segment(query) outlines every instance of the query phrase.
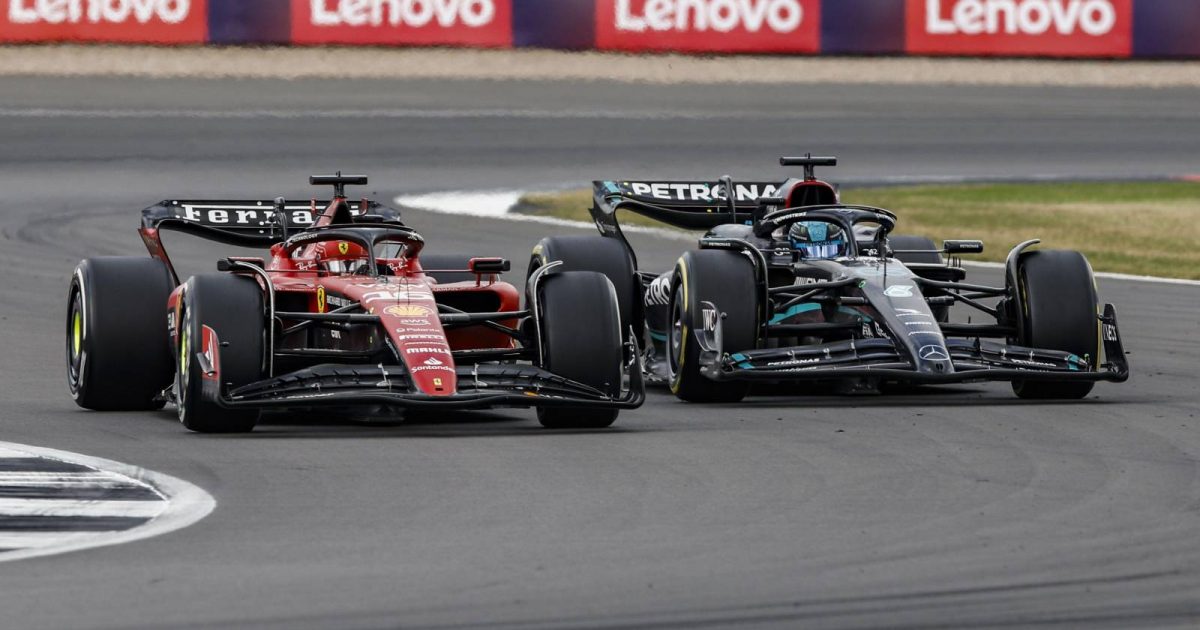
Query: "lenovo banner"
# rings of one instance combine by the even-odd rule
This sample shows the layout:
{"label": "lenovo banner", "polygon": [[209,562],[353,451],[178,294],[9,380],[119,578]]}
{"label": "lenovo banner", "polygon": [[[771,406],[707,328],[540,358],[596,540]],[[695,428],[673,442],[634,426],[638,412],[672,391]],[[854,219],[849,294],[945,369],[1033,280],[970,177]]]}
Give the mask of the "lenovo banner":
{"label": "lenovo banner", "polygon": [[3,13],[0,17],[0,41],[19,42],[76,41],[144,43],[204,43],[207,39],[208,29],[206,0],[0,0]]}
{"label": "lenovo banner", "polygon": [[306,44],[445,45],[488,47],[507,47],[512,45],[512,0],[291,0],[291,31],[293,43]]}
{"label": "lenovo banner", "polygon": [[596,47],[600,49],[634,51],[741,52],[770,52],[815,53],[820,50],[820,0],[596,0]]}
{"label": "lenovo banner", "polygon": [[1082,57],[1127,57],[1132,53],[1133,23],[1133,0],[907,0],[906,30],[908,53],[929,54]]}

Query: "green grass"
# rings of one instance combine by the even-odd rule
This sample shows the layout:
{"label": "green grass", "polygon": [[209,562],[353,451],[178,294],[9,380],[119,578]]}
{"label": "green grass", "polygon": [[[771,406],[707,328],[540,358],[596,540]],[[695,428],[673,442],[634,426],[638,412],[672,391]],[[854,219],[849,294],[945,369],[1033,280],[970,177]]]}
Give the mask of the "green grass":
{"label": "green grass", "polygon": [[[1010,247],[1025,240],[1039,237],[1046,248],[1082,250],[1096,270],[1177,278],[1200,279],[1200,182],[1140,182],[1136,183],[1075,183],[936,185],[847,189],[842,190],[843,202],[883,207],[893,211],[901,218],[896,233],[925,235],[935,239],[982,239],[986,245],[985,255],[968,257],[973,260],[1002,261]],[[518,203],[517,212],[589,221],[590,190],[528,194]],[[618,217],[623,224],[662,226],[662,224],[629,212]]]}

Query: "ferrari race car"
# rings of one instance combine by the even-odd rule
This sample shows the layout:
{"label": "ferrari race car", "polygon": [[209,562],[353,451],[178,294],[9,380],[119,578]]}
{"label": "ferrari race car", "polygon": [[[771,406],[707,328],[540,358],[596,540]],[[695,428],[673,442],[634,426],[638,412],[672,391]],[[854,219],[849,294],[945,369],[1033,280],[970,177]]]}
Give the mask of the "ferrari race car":
{"label": "ferrari race car", "polygon": [[[898,219],[890,210],[841,203],[835,187],[815,177],[815,167],[836,165],[836,158],[781,158],[781,165],[804,167],[803,178],[735,185],[728,176],[718,182],[596,181],[592,216],[602,236],[547,238],[534,249],[529,273],[558,260],[566,269],[599,271],[611,278],[619,297],[623,325],[636,330],[642,341],[642,361],[647,383],[667,384],[677,397],[692,402],[729,402],[743,399],[753,381],[827,383],[834,393],[872,393],[888,382],[929,384],[1009,380],[1019,398],[1076,399],[1088,395],[1096,381],[1126,381],[1129,370],[1112,305],[1099,306],[1091,266],[1082,254],[1072,251],[1034,249],[1037,239],[1019,244],[1007,256],[1004,287],[968,283],[957,256],[983,252],[981,241],[945,241],[940,248],[927,238],[893,235]],[[617,220],[617,211],[626,209],[677,227],[706,230],[698,249],[684,253],[673,270],[661,274],[637,271],[637,259]],[[974,323],[951,323],[948,310],[956,303],[975,310]]]}
{"label": "ferrari race car", "polygon": [[[69,389],[79,406],[97,410],[156,409],[173,402],[185,427],[202,433],[251,431],[263,410],[349,409],[397,416],[409,408],[448,410],[499,407],[536,407],[542,425],[557,428],[591,428],[611,426],[620,410],[638,407],[645,398],[635,339],[620,321],[618,299],[611,283],[602,273],[567,270],[553,260],[528,279],[524,295],[499,277],[511,264],[500,258],[423,254],[424,238],[400,220],[400,212],[365,199],[351,204],[344,186],[367,184],[366,176],[312,176],[309,183],[334,187],[331,201],[296,204],[285,201],[165,201],[144,210],[139,232],[151,256],[84,259],[72,274],[65,339]],[[269,258],[228,257],[217,261],[218,272],[196,275],[181,283],[161,241],[161,230],[176,230],[230,245],[269,248]]]}

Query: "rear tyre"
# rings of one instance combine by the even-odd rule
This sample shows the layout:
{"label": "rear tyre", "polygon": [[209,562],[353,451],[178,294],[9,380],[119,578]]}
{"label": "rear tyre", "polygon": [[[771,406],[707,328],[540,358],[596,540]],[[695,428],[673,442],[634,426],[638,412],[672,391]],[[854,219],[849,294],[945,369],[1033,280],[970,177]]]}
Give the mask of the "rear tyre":
{"label": "rear tyre", "polygon": [[747,395],[750,385],[746,382],[709,380],[701,373],[699,344],[696,333],[703,325],[702,302],[710,302],[726,315],[721,322],[723,352],[733,352],[755,348],[757,343],[758,301],[753,264],[744,256],[733,252],[718,250],[687,251],[678,261],[672,282],[671,325],[668,335],[668,353],[672,391],[679,399],[690,402],[738,402]]}
{"label": "rear tyre", "polygon": [[[889,236],[889,245],[894,250],[939,250],[933,240],[926,237],[903,235]],[[896,259],[904,263],[931,264],[943,264],[943,258],[938,251],[917,253],[899,253],[894,255]],[[949,306],[931,306],[931,311],[937,321],[944,323],[949,321]],[[931,295],[938,295],[937,291],[931,291]]]}
{"label": "rear tyre", "polygon": [[[619,396],[622,385],[622,337],[617,298],[611,282],[601,273],[577,271],[555,273],[544,278],[539,287],[539,307],[542,330],[543,368],[558,375],[594,387],[613,397]],[[610,426],[618,416],[619,409],[579,407],[542,407],[538,409],[538,419],[546,428],[601,428]]]}
{"label": "rear tyre", "polygon": [[[232,410],[221,407],[214,398],[220,393],[260,380],[264,375],[263,364],[266,328],[264,322],[263,291],[253,278],[224,274],[202,274],[188,280],[183,299],[176,376],[178,416],[182,424],[192,431],[207,433],[247,432],[253,429],[259,417],[259,410]],[[203,326],[213,328],[219,343],[218,351],[219,384],[205,377],[198,357],[203,351]]]}
{"label": "rear tyre", "polygon": [[476,275],[467,271],[435,271],[437,270],[467,270],[471,256],[455,254],[421,254],[419,260],[422,268],[434,271],[425,271],[426,275],[435,279],[439,284],[443,284],[466,281],[472,281],[476,280]]}
{"label": "rear tyre", "polygon": [[75,401],[82,408],[105,411],[159,410],[165,403],[160,395],[171,382],[171,353],[166,324],[167,303],[174,284],[166,265],[157,259],[142,257],[100,257],[84,260],[77,266],[70,285],[66,326],[66,354],[68,387]]}
{"label": "rear tyre", "polygon": [[[1066,250],[1041,250],[1023,254],[1018,269],[1019,304],[1024,307],[1018,317],[1023,318],[1023,336],[1017,341],[1026,347],[1064,351],[1087,358],[1093,370],[1098,365],[1100,353],[1096,287],[1090,265],[1082,253]],[[1093,389],[1093,382],[1014,381],[1012,385],[1017,397],[1028,399],[1081,399]]]}
{"label": "rear tyre", "polygon": [[642,306],[643,300],[633,261],[622,242],[617,239],[598,236],[556,236],[542,239],[534,248],[526,276],[527,280],[538,268],[555,261],[562,261],[561,271],[588,271],[600,273],[607,277],[614,287],[619,303],[621,330],[626,332],[632,325],[636,338],[640,339],[644,328]]}

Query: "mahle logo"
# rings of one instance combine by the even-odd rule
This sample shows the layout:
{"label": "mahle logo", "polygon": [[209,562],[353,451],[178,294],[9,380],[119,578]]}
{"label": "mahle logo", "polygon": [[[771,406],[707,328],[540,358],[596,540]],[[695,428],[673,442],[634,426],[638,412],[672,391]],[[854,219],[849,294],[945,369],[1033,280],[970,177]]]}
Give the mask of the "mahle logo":
{"label": "mahle logo", "polygon": [[804,10],[799,0],[645,0],[641,5],[640,12],[634,9],[635,0],[616,0],[616,28],[621,31],[643,32],[648,31],[711,31],[726,33],[741,28],[752,33],[757,33],[766,28],[776,33],[791,33],[800,27],[804,20]]}
{"label": "mahle logo", "polygon": [[1118,22],[1118,12],[1110,0],[926,0],[925,31],[932,35],[982,35],[986,34],[1039,35],[1050,33],[1069,35],[1079,32],[1096,37],[1111,33]]}

